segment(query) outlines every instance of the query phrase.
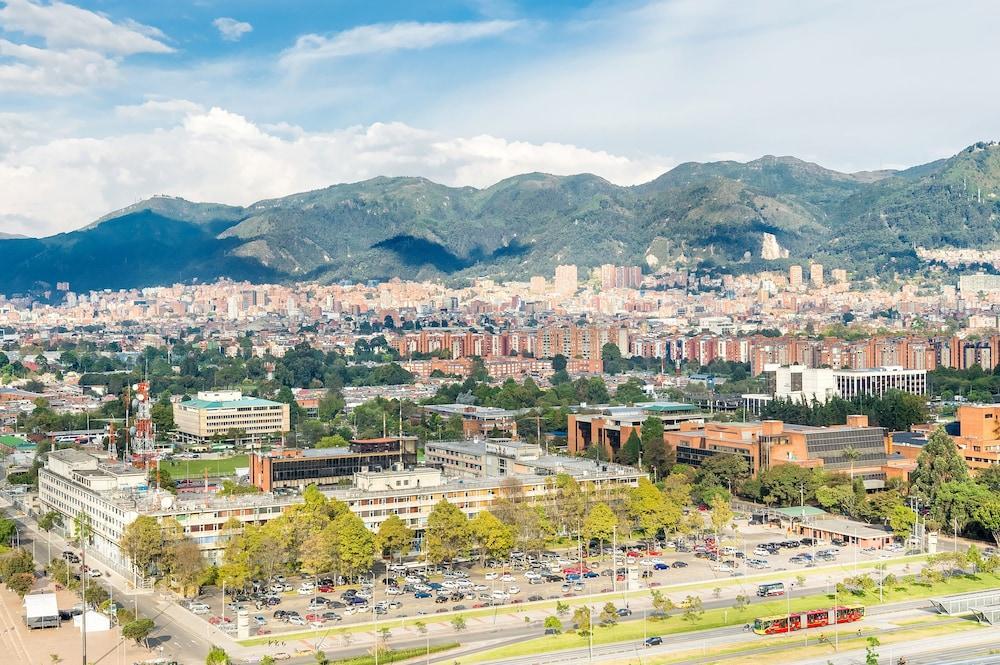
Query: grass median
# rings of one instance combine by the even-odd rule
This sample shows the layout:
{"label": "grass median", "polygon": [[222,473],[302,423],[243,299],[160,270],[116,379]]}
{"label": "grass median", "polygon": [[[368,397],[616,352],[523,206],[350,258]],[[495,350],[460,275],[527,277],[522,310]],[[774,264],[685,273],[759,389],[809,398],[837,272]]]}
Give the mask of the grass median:
{"label": "grass median", "polygon": [[[608,627],[595,626],[592,644],[599,645],[641,640],[648,636],[662,636],[750,623],[756,617],[799,612],[833,606],[852,604],[870,606],[879,605],[879,590],[875,589],[865,594],[848,594],[840,597],[824,594],[814,594],[797,598],[790,597],[753,605],[741,611],[731,608],[708,609],[696,617],[683,618],[679,609],[666,619],[652,619],[628,622]],[[888,603],[983,590],[1000,586],[1000,574],[981,574],[974,576],[960,576],[934,584],[915,582],[907,584],[901,582],[891,588],[883,588],[883,602]],[[587,647],[590,643],[589,637],[573,632],[559,635],[544,636],[472,655],[458,661],[463,665],[500,660],[507,658]],[[600,604],[590,603],[596,612],[600,612]],[[571,603],[571,609],[584,603]]]}
{"label": "grass median", "polygon": [[[625,592],[596,593],[585,598],[574,597],[500,606],[496,608],[485,608],[401,618],[385,618],[378,621],[379,626],[398,627],[402,629],[411,628],[418,622],[428,625],[449,623],[456,615],[466,619],[474,619],[496,616],[525,615],[529,614],[541,617],[554,613],[557,602],[565,602],[574,607],[581,604],[602,605],[609,600],[616,601],[622,598]],[[697,591],[710,592],[715,588],[750,587],[769,581],[788,581],[796,575],[814,575],[824,573],[839,573],[855,570],[855,564],[840,564],[829,566],[763,573],[745,577],[729,577],[675,584],[670,582],[655,588],[668,595],[684,594]],[[354,633],[374,632],[376,627],[373,621],[359,624],[340,627],[328,627],[285,633],[280,632],[264,637],[238,641],[243,646],[265,645],[269,639],[309,639],[333,633],[350,632]],[[881,564],[895,565],[917,563],[925,559],[927,555],[915,555],[888,560],[858,561],[856,568],[859,572],[872,570]],[[628,592],[628,599],[648,597],[652,588]]]}

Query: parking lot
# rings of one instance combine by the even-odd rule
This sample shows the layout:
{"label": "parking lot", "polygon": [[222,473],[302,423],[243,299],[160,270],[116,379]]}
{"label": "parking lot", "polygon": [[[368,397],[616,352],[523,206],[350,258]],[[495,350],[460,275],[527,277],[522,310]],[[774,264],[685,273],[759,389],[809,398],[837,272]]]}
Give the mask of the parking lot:
{"label": "parking lot", "polygon": [[663,544],[620,547],[614,558],[610,546],[601,557],[596,551],[583,557],[584,566],[581,572],[579,550],[555,550],[528,556],[517,552],[510,560],[481,567],[477,562],[459,562],[452,568],[410,564],[404,567],[393,566],[389,571],[380,566],[375,575],[358,584],[333,584],[333,578],[283,576],[245,592],[227,590],[224,603],[220,589],[210,589],[190,605],[202,618],[228,631],[235,631],[236,612],[243,607],[251,614],[251,634],[267,635],[313,628],[332,628],[376,620],[389,620],[470,609],[576,597],[625,589],[627,578],[632,580],[631,588],[646,588],[784,570],[795,576],[813,566],[867,561],[889,554],[846,547],[788,536],[783,529],[764,526],[742,526],[737,538],[724,538],[717,548],[712,536],[684,539]]}

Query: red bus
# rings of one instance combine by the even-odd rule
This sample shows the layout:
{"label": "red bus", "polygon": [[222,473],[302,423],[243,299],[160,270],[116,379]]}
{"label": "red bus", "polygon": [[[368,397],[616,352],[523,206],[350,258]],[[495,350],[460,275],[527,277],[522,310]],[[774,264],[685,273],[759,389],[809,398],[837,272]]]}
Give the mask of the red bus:
{"label": "red bus", "polygon": [[815,628],[836,624],[849,623],[859,621],[864,618],[865,610],[863,606],[837,606],[837,607],[821,609],[787,615],[780,615],[756,618],[751,629],[757,634],[765,635],[785,633],[810,628]]}

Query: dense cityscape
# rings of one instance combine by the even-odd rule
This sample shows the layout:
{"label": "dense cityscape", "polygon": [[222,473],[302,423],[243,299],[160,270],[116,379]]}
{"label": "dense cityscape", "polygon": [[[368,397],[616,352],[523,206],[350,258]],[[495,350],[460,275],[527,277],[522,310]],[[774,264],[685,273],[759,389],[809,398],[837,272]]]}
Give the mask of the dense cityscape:
{"label": "dense cityscape", "polygon": [[1000,59],[997,3],[823,3],[656,0],[462,0],[455,2],[0,0],[0,665],[596,665],[1000,665],[1000,141],[996,141],[999,94],[982,65]]}

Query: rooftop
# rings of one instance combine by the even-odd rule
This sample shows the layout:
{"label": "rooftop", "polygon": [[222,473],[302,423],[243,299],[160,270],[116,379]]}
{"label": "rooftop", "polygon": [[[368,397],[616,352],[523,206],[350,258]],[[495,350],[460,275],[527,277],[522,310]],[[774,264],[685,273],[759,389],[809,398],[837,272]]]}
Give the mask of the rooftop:
{"label": "rooftop", "polygon": [[260,398],[248,397],[239,397],[241,398],[230,400],[213,400],[193,399],[176,403],[181,407],[189,409],[216,409],[242,407],[269,407],[280,406],[282,403]]}

